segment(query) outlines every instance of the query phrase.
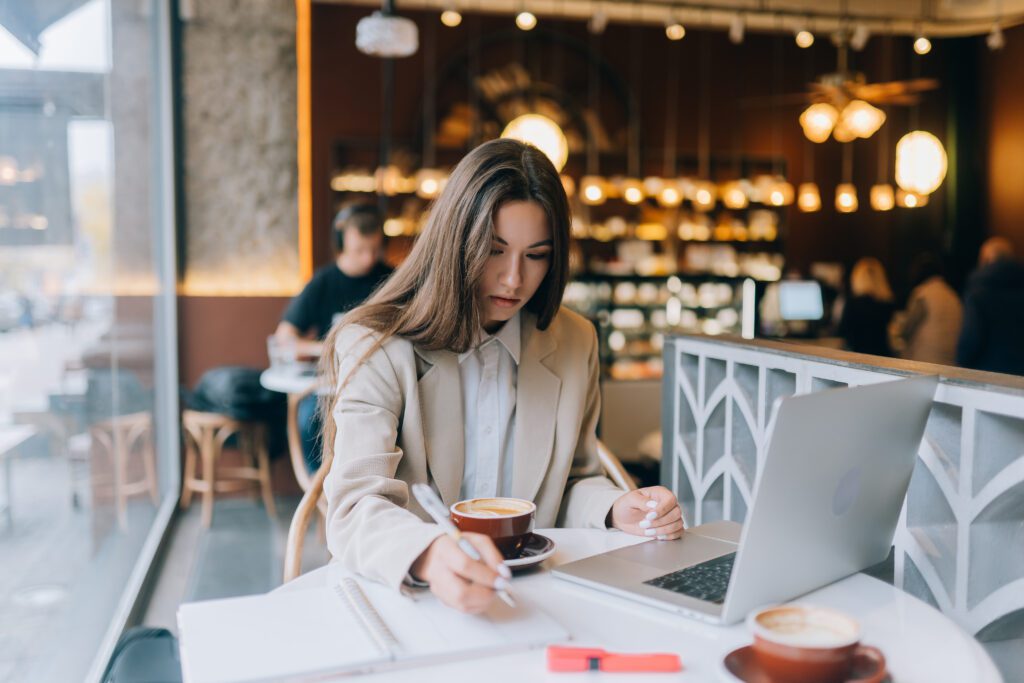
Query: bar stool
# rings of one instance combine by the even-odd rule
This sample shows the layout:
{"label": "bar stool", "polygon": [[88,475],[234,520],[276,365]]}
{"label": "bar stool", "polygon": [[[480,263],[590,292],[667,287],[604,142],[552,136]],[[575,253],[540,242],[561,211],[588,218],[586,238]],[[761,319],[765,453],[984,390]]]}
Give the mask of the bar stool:
{"label": "bar stool", "polygon": [[[271,519],[275,519],[276,511],[271,489],[269,458],[266,445],[265,426],[259,422],[237,420],[223,414],[190,410],[183,410],[182,417],[186,457],[181,504],[182,509],[190,506],[193,492],[202,493],[202,524],[207,528],[212,524],[214,494],[218,492],[240,491],[255,485],[259,487],[266,510]],[[239,450],[246,464],[239,467],[218,467],[224,444],[230,436],[238,434]],[[197,463],[201,468],[201,478],[197,476]]]}
{"label": "bar stool", "polygon": [[[159,494],[156,475],[155,452],[153,446],[152,414],[148,411],[116,416],[89,425],[90,442],[100,448],[112,462],[113,476],[107,483],[116,501],[118,525],[123,530],[127,528],[126,512],[127,502],[130,497],[148,495],[154,506],[159,506]],[[140,478],[129,480],[130,464],[141,461],[142,473]],[[105,483],[98,477],[95,483],[103,489]]]}

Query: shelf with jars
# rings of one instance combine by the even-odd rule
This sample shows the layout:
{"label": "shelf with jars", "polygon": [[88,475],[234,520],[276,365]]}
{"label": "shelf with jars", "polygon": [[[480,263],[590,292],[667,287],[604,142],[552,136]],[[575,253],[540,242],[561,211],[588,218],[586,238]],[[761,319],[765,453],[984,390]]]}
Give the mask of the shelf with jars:
{"label": "shelf with jars", "polygon": [[603,376],[621,380],[658,378],[662,373],[661,345],[667,336],[680,333],[725,334],[752,337],[755,327],[759,299],[766,284],[752,278],[694,273],[682,273],[671,275],[612,275],[591,273],[576,275],[566,290],[564,301],[567,306],[591,319],[597,328]]}

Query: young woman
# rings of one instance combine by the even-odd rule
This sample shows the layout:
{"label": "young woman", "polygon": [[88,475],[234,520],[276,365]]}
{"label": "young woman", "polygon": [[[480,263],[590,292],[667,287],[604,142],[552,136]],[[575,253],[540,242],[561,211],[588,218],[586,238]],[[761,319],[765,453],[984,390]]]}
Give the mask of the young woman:
{"label": "young woman", "polygon": [[508,496],[535,501],[537,528],[558,526],[612,528],[669,541],[681,537],[684,525],[675,496],[663,486],[624,493],[601,474],[595,435],[600,400],[596,333],[589,321],[560,306],[568,276],[569,206],[556,169],[537,148],[508,139],[489,142],[470,152],[454,170],[406,261],[365,304],[349,313],[329,335],[323,370],[338,389],[324,405],[325,494],[328,502],[327,537],[331,555],[355,571],[398,588],[405,581],[422,579],[445,604],[470,612],[483,611],[511,574],[487,536],[468,535],[484,561],[471,561],[429,518],[408,494],[411,483],[429,482],[447,505],[466,498]]}
{"label": "young woman", "polygon": [[844,306],[838,332],[845,342],[848,349],[855,352],[884,356],[892,356],[888,333],[888,327],[895,310],[892,293],[884,267],[879,260],[873,257],[865,257],[856,262],[850,276],[850,295]]}

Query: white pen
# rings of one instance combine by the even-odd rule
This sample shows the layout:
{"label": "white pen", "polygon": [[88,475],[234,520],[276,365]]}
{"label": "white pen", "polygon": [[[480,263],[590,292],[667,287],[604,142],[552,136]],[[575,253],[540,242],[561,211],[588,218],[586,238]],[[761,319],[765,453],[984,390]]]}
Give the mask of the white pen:
{"label": "white pen", "polygon": [[[481,561],[482,558],[477,550],[467,539],[463,537],[460,531],[449,518],[447,509],[430,486],[422,483],[414,483],[411,488],[414,496],[421,506],[442,529],[448,536],[455,540],[459,548],[474,561]],[[496,589],[498,597],[511,607],[515,608],[516,604],[511,595],[506,589]]]}

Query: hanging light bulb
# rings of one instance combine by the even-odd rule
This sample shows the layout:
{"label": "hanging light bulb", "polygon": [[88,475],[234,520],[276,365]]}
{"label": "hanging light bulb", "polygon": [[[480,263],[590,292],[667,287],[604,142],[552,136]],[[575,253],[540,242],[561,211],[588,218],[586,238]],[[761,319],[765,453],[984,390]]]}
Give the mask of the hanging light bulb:
{"label": "hanging light bulb", "polygon": [[605,12],[603,6],[599,6],[597,10],[593,14],[587,24],[588,30],[591,34],[599,35],[603,34],[607,26],[608,20],[607,14]]}
{"label": "hanging light bulb", "polygon": [[836,187],[835,206],[837,211],[841,213],[848,213],[855,212],[858,207],[858,201],[856,189],[854,185],[850,183],[842,183]]}
{"label": "hanging light bulb", "polygon": [[664,179],[657,176],[646,176],[642,182],[643,188],[646,195],[652,197],[657,197],[666,183]]}
{"label": "hanging light bulb", "polygon": [[851,142],[857,138],[856,134],[848,124],[848,122],[841,117],[833,131],[833,136],[836,141],[843,143]]}
{"label": "hanging light bulb", "polygon": [[886,119],[885,113],[879,109],[862,100],[853,100],[846,105],[841,113],[839,126],[845,128],[856,137],[868,138],[878,130]]}
{"label": "hanging light bulb", "polygon": [[1002,50],[1005,46],[1005,37],[1000,25],[998,23],[994,23],[990,32],[986,38],[986,44],[991,51],[995,51]]}
{"label": "hanging light bulb", "polygon": [[931,42],[925,35],[921,34],[916,37],[913,46],[914,51],[919,55],[926,55],[931,51],[932,47]]}
{"label": "hanging light bulb", "polygon": [[462,16],[453,3],[449,3],[445,8],[440,17],[441,22],[446,26],[452,28],[459,26],[462,21]]}
{"label": "hanging light bulb", "polygon": [[704,212],[711,210],[715,205],[717,194],[717,188],[715,184],[709,181],[703,180],[697,180],[693,184],[689,194],[688,195],[691,199],[696,210]]}
{"label": "hanging light bulb", "polygon": [[743,42],[745,33],[745,24],[742,15],[736,14],[730,22],[728,34],[730,41],[734,44],[740,44]]}
{"label": "hanging light bulb", "polygon": [[852,49],[856,51],[862,51],[866,45],[870,37],[870,29],[864,24],[857,24],[851,36],[849,44]]}
{"label": "hanging light bulb", "polygon": [[906,191],[926,195],[936,190],[944,179],[947,169],[947,156],[941,142],[931,133],[919,130],[909,133],[901,138],[896,147],[896,170],[895,174],[897,185]]}
{"label": "hanging light bulb", "polygon": [[821,201],[819,189],[816,183],[812,182],[804,182],[799,185],[797,203],[799,209],[803,212],[815,212],[821,210]]}
{"label": "hanging light bulb", "polygon": [[425,168],[418,170],[415,176],[416,188],[416,194],[423,199],[434,199],[439,195],[446,181],[446,177],[443,171],[437,169]]}
{"label": "hanging light bulb", "polygon": [[928,202],[928,195],[924,194],[920,194],[899,189],[896,193],[896,205],[903,208],[919,208],[925,206]]}
{"label": "hanging light bulb", "polygon": [[772,206],[786,206],[793,203],[795,194],[792,184],[787,181],[782,177],[778,176],[768,192],[768,199],[767,203]]}
{"label": "hanging light bulb", "polygon": [[815,39],[813,34],[805,28],[800,28],[795,35],[795,43],[801,48],[808,48],[812,46]]}
{"label": "hanging light bulb", "polygon": [[635,205],[640,203],[644,200],[645,196],[643,185],[640,180],[633,178],[623,178],[618,181],[617,185],[620,195],[627,203]]}
{"label": "hanging light bulb", "polygon": [[607,198],[607,191],[605,183],[601,177],[591,175],[582,177],[580,184],[580,197],[582,202],[589,205],[599,205],[604,203]]}
{"label": "hanging light bulb", "polygon": [[515,22],[518,28],[524,31],[529,31],[536,27],[537,23],[537,19],[535,15],[525,9],[524,9],[518,13],[516,17]]}
{"label": "hanging light bulb", "polygon": [[719,190],[719,193],[725,206],[730,209],[742,209],[747,207],[749,202],[749,198],[742,181],[737,180],[724,183]]}
{"label": "hanging light bulb", "polygon": [[668,39],[672,41],[677,41],[681,40],[685,37],[686,33],[685,27],[670,13],[666,19],[665,28],[665,32]]}
{"label": "hanging light bulb", "polygon": [[829,103],[817,103],[809,106],[800,116],[799,120],[806,137],[813,142],[820,143],[825,142],[833,130],[839,117],[839,111]]}
{"label": "hanging light bulb", "polygon": [[682,203],[684,196],[683,192],[678,183],[674,182],[666,181],[657,194],[657,201],[662,207],[669,208],[673,208],[677,207]]}
{"label": "hanging light bulb", "polygon": [[892,185],[885,183],[880,183],[871,187],[870,192],[870,204],[872,208],[877,211],[888,211],[892,209],[895,203],[894,192]]}

